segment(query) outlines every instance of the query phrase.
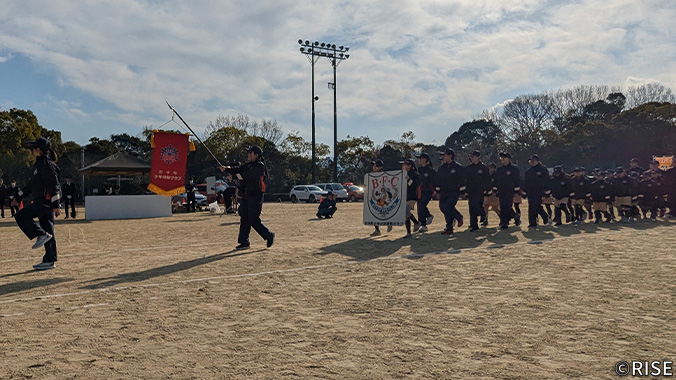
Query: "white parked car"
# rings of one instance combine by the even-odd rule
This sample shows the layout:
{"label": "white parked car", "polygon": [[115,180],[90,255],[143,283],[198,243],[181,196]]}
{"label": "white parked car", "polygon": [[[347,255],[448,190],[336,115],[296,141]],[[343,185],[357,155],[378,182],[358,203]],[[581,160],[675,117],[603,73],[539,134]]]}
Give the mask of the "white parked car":
{"label": "white parked car", "polygon": [[312,185],[298,185],[294,186],[290,193],[291,202],[296,203],[299,201],[305,201],[309,203],[313,203],[319,201],[319,199],[327,194],[327,192],[316,186]]}
{"label": "white parked car", "polygon": [[314,185],[326,191],[331,191],[337,196],[337,200],[342,201],[347,201],[349,197],[347,191],[343,185],[338,183],[319,183]]}

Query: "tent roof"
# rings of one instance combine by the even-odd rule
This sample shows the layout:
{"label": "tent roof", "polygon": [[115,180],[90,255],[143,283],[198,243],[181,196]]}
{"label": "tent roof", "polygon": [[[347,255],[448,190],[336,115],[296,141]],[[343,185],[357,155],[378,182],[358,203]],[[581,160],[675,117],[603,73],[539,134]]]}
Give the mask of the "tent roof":
{"label": "tent roof", "polygon": [[150,164],[143,160],[129,155],[122,152],[117,152],[117,153],[98,161],[78,170],[81,174],[100,175],[138,175],[150,172],[151,166]]}

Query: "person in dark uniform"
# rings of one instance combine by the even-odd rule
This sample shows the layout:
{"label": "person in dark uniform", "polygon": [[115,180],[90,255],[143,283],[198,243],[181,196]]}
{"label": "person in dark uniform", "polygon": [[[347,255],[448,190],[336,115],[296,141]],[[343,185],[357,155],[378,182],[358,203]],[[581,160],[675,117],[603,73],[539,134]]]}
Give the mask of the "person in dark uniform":
{"label": "person in dark uniform", "polygon": [[439,207],[444,215],[446,224],[442,234],[453,234],[454,223],[456,220],[460,228],[463,224],[463,217],[456,207],[461,191],[465,190],[464,168],[455,161],[455,153],[453,149],[448,148],[443,152],[442,159],[442,164],[438,169],[435,182],[436,188],[439,193]]}
{"label": "person in dark uniform", "polygon": [[427,153],[423,153],[418,156],[419,162],[418,172],[420,176],[421,188],[421,195],[417,202],[417,211],[420,224],[419,232],[428,232],[428,225],[432,223],[434,216],[429,212],[428,205],[432,198],[435,188],[435,180],[436,172],[433,167],[432,161]]}
{"label": "person in dark uniform", "polygon": [[490,188],[485,197],[483,203],[485,218],[481,222],[482,226],[488,226],[488,212],[490,207],[500,218],[500,211],[499,207],[500,203],[495,190],[496,186],[495,178],[496,178],[497,165],[492,162],[487,165],[489,172],[490,182]]}
{"label": "person in dark uniform", "polygon": [[537,227],[538,216],[541,216],[544,224],[549,224],[549,217],[542,207],[542,198],[546,195],[552,192],[546,189],[549,181],[549,174],[547,169],[543,167],[537,154],[533,154],[529,160],[530,168],[525,173],[525,178],[523,191],[528,199],[528,211],[529,223],[528,227],[533,228]]}
{"label": "person in dark uniform", "polygon": [[576,167],[574,170],[574,176],[571,181],[573,190],[573,194],[571,197],[571,205],[573,208],[573,224],[577,224],[586,218],[585,205],[587,199],[591,198],[591,192],[590,183],[586,176],[584,176],[584,170],[580,167]]}
{"label": "person in dark uniform", "polygon": [[616,177],[613,183],[613,190],[615,197],[615,205],[617,208],[622,223],[629,223],[631,214],[633,188],[636,186],[633,179],[627,175],[625,169],[619,166],[616,170]]}
{"label": "person in dark uniform", "polygon": [[235,200],[237,189],[233,176],[230,173],[225,180],[225,185],[226,187],[223,193],[224,202],[226,209],[226,213],[234,213],[235,209],[233,200]]}
{"label": "person in dark uniform", "polygon": [[615,214],[615,198],[614,183],[615,179],[613,170],[606,170],[604,176],[605,180],[611,187],[611,199],[607,202],[608,206],[608,210],[610,217],[611,221],[614,221],[616,219]]}
{"label": "person in dark uniform", "polygon": [[7,187],[4,183],[3,179],[1,177],[0,180],[0,214],[1,218],[5,218],[4,209],[5,201],[7,198]]}
{"label": "person in dark uniform", "polygon": [[250,245],[249,235],[252,228],[267,242],[267,248],[271,247],[274,242],[275,234],[268,229],[262,222],[260,218],[266,189],[265,180],[268,176],[268,172],[263,155],[262,149],[257,146],[252,146],[247,151],[247,158],[248,162],[243,165],[236,167],[229,167],[221,166],[219,170],[234,174],[240,181],[242,200],[239,207],[240,225],[237,249],[248,249]]}
{"label": "person in dark uniform", "polygon": [[566,223],[571,222],[571,214],[568,208],[568,201],[571,194],[573,192],[571,183],[562,166],[558,165],[553,168],[552,176],[547,186],[547,190],[550,191],[553,198],[554,212],[554,225],[559,227],[562,223],[562,212],[566,215]]}
{"label": "person in dark uniform", "polygon": [[521,193],[521,182],[519,169],[511,163],[511,154],[506,152],[499,153],[500,160],[503,165],[497,169],[496,176],[496,186],[493,190],[497,190],[499,201],[500,199],[500,228],[504,229],[508,228],[510,220],[514,219],[516,227],[520,225],[520,217],[513,209],[513,205],[514,195]]}
{"label": "person in dark uniform", "polygon": [[[57,249],[54,234],[54,218],[60,215],[60,205],[61,193],[59,177],[59,169],[57,165],[58,155],[52,150],[50,142],[46,139],[41,137],[33,141],[29,141],[28,146],[36,159],[32,172],[31,181],[20,196],[32,194],[33,202],[27,205],[16,213],[15,219],[19,227],[30,240],[36,239],[33,250],[45,246],[45,253],[42,262],[33,266],[37,270],[45,270],[54,269],[57,258]],[[35,222],[34,218],[38,218],[39,224]],[[13,203],[18,203],[16,198]]]}
{"label": "person in dark uniform", "polygon": [[673,156],[672,160],[673,166],[665,171],[663,178],[664,183],[667,190],[667,207],[669,208],[669,212],[667,216],[668,219],[676,218],[676,156]]}
{"label": "person in dark uniform", "polygon": [[336,195],[330,189],[326,196],[322,198],[322,201],[320,202],[316,216],[320,219],[324,218],[329,219],[327,218],[332,218],[333,214],[337,211],[336,200]]}
{"label": "person in dark uniform", "polygon": [[197,190],[197,188],[194,182],[194,178],[190,178],[188,183],[185,187],[186,191],[186,206],[187,212],[195,212],[196,210],[196,205],[195,194]]}
{"label": "person in dark uniform", "polygon": [[470,231],[475,231],[479,229],[479,223],[478,218],[481,218],[482,224],[487,218],[486,211],[484,210],[483,203],[484,198],[492,188],[492,183],[488,167],[480,161],[481,153],[475,149],[470,155],[470,164],[465,167],[465,181],[470,217]]}
{"label": "person in dark uniform", "polygon": [[643,215],[643,219],[648,219],[647,214],[650,210],[650,219],[654,221],[656,220],[659,210],[660,204],[659,200],[664,198],[666,190],[660,177],[660,172],[657,170],[649,170],[644,179],[640,183],[639,205]]}
{"label": "person in dark uniform", "polygon": [[603,215],[605,218],[605,222],[607,223],[611,221],[611,217],[608,211],[608,203],[611,199],[612,195],[612,185],[606,181],[603,173],[602,173],[600,169],[594,171],[595,179],[590,185],[593,213],[595,220],[595,224],[601,223]]}
{"label": "person in dark uniform", "polygon": [[75,184],[71,182],[72,176],[68,175],[64,178],[66,178],[66,182],[62,186],[62,194],[63,192],[65,206],[64,207],[65,219],[69,219],[69,215],[68,211],[70,205],[71,211],[70,216],[74,218],[76,217],[75,204],[75,200],[77,192],[77,188]]}
{"label": "person in dark uniform", "polygon": [[627,170],[627,175],[633,175],[630,173],[637,173],[639,176],[645,172],[645,169],[641,168],[639,164],[639,160],[636,158],[632,158],[630,161],[630,166]]}
{"label": "person in dark uniform", "polygon": [[405,225],[407,233],[403,238],[412,238],[411,229],[411,225],[412,221],[414,225],[414,232],[418,231],[421,225],[414,216],[412,211],[420,197],[420,177],[416,168],[415,163],[411,158],[400,162],[402,166],[402,170],[406,171],[407,194],[406,201],[406,218]]}
{"label": "person in dark uniform", "polygon": [[7,190],[8,197],[10,204],[11,217],[15,217],[15,214],[19,211],[19,207],[22,200],[21,194],[23,194],[21,189],[17,184],[16,180],[12,179],[10,182],[10,185]]}

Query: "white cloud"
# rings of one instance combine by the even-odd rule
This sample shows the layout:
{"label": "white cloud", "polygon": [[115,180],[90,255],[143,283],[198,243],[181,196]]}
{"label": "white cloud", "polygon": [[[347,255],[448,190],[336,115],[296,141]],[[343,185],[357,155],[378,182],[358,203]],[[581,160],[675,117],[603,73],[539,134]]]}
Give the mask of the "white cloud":
{"label": "white cloud", "polygon": [[[300,130],[308,139],[310,130],[310,67],[295,41],[299,38],[326,40],[351,46],[351,58],[337,67],[340,136],[371,134],[377,142],[411,128],[423,141],[443,141],[450,132],[479,112],[516,95],[582,84],[626,85],[633,78],[648,78],[675,87],[676,29],[672,27],[676,4],[668,0],[622,1],[581,0],[569,3],[533,0],[483,1],[337,1],[215,2],[111,0],[76,4],[70,1],[28,2],[5,1],[0,18],[0,64],[19,54],[56,74],[65,93],[72,88],[110,105],[103,110],[57,107],[79,117],[94,114],[128,125],[162,124],[168,116],[164,99],[168,100],[199,130],[219,115],[244,113],[256,118],[274,118],[289,130]],[[323,132],[322,141],[330,142],[332,135],[333,95],[325,85],[333,80],[331,67],[325,59],[316,64],[317,117]]]}

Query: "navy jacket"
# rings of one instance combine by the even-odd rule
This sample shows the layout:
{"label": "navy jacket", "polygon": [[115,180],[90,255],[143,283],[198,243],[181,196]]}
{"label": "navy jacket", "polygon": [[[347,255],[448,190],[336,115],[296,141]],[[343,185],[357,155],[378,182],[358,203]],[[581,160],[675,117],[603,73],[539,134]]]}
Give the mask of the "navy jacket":
{"label": "navy jacket", "polygon": [[464,168],[456,162],[454,162],[442,164],[437,171],[435,186],[437,188],[442,192],[454,192],[464,190],[465,183]]}
{"label": "navy jacket", "polygon": [[498,193],[503,194],[512,194],[520,190],[521,185],[520,172],[518,168],[511,163],[510,164],[499,167],[496,172],[496,178],[495,180]]}
{"label": "navy jacket", "polygon": [[538,165],[532,166],[526,170],[525,174],[524,189],[527,197],[540,198],[545,195],[545,194],[549,180],[549,171],[540,164],[536,164]]}
{"label": "navy jacket", "polygon": [[481,162],[475,164],[471,164],[465,167],[466,191],[469,194],[484,194],[492,189],[492,183],[488,168]]}
{"label": "navy jacket", "polygon": [[45,156],[36,157],[36,162],[32,169],[32,176],[29,185],[24,188],[23,193],[20,191],[18,196],[32,195],[33,200],[37,203],[53,208],[60,208],[61,191],[59,177],[59,169],[55,162]]}

